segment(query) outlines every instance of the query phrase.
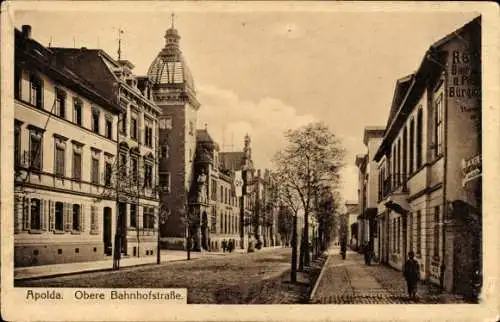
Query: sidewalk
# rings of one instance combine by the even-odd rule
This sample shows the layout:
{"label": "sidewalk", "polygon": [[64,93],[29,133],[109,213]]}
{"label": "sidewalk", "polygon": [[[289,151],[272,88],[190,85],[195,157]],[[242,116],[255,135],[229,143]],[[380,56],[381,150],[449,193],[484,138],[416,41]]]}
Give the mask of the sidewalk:
{"label": "sidewalk", "polygon": [[417,301],[410,301],[407,295],[406,284],[401,272],[389,267],[375,263],[369,266],[364,263],[363,255],[348,250],[346,261],[342,260],[337,247],[329,250],[329,258],[317,283],[315,292],[312,296],[311,303],[350,304],[390,304],[403,303],[408,304],[415,303],[422,304],[445,303],[467,303],[461,296],[444,292],[436,286],[430,283],[420,282],[418,286]]}
{"label": "sidewalk", "polygon": [[[88,272],[102,271],[111,270],[113,265],[112,259],[110,256],[109,259],[98,261],[83,262],[35,266],[14,268],[14,279],[18,280],[58,276]],[[156,256],[150,256],[146,257],[125,257],[120,260],[120,268],[127,267],[156,264],[157,259]],[[187,252],[182,250],[161,250],[161,263],[177,261],[187,260]],[[224,256],[247,253],[246,249],[235,249],[232,253],[226,252],[191,252],[190,256],[191,260],[211,256]],[[274,249],[278,247],[267,247],[257,251],[258,252]]]}
{"label": "sidewalk", "polygon": [[[113,265],[111,256],[109,259],[98,261],[83,262],[60,264],[14,268],[14,279],[17,280],[46,277],[52,277],[71,274],[87,272],[111,270]],[[152,264],[156,264],[157,258],[156,256],[149,256],[145,257],[125,257],[120,259],[120,268]],[[187,251],[165,250],[161,250],[161,263],[184,260],[187,260]],[[196,259],[200,257],[201,253],[197,252],[191,252],[190,257],[192,259]]]}

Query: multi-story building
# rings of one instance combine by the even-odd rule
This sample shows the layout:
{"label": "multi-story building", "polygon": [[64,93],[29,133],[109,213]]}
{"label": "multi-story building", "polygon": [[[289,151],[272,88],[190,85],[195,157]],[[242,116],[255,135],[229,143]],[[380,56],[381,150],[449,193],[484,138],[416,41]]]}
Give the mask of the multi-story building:
{"label": "multi-story building", "polygon": [[[161,154],[159,169],[160,185],[163,187],[161,191],[161,203],[169,215],[161,226],[162,247],[185,249],[187,234],[194,236],[199,235],[201,219],[199,218],[202,214],[193,214],[196,204],[190,205],[188,199],[194,178],[194,162],[196,147],[197,111],[201,108],[196,96],[196,91],[192,75],[184,58],[179,45],[180,35],[173,25],[165,34],[165,45],[151,64],[148,71],[148,76],[152,82],[152,98],[161,110],[159,137],[159,142]],[[192,247],[200,250],[200,245],[193,243]]]}
{"label": "multi-story building", "polygon": [[252,182],[255,193],[255,210],[253,220],[253,226],[255,239],[260,241],[263,247],[274,246],[275,242],[280,238],[275,235],[277,232],[276,228],[277,212],[278,212],[276,196],[276,183],[273,179],[269,169],[257,169],[253,174]]}
{"label": "multi-story building", "polygon": [[359,207],[358,202],[354,201],[346,201],[345,204],[346,211],[342,218],[342,225],[341,230],[346,232],[346,237],[348,245],[354,250],[357,250],[359,246],[358,243],[358,225]]}
{"label": "multi-story building", "polygon": [[20,31],[15,29],[15,113],[14,136],[15,183],[14,230],[14,263],[15,267],[99,260],[111,254],[116,223],[116,208],[115,195],[105,193],[116,182],[107,176],[108,165],[114,163],[117,157],[118,135],[118,118],[123,109],[117,102],[99,92],[90,84],[76,75],[74,70],[57,58],[53,50],[45,47],[31,38],[31,27],[25,24]]}
{"label": "multi-story building", "polygon": [[379,239],[381,246],[381,259],[400,270],[409,250],[414,251],[421,266],[421,278],[441,285],[447,289],[466,294],[471,294],[475,271],[481,271],[481,180],[477,179],[481,172],[481,22],[479,17],[433,44],[426,53],[417,71],[397,81],[393,100],[383,140],[374,158],[379,164],[379,201],[378,210],[381,221]]}
{"label": "multi-story building", "polygon": [[[160,207],[158,193],[158,186],[164,186],[165,182],[158,180],[158,120],[160,113],[160,109],[151,99],[151,83],[147,77],[139,77],[133,74],[134,65],[126,60],[116,60],[100,49],[49,48],[56,54],[58,60],[68,66],[79,77],[92,85],[94,89],[123,109],[117,124],[118,132],[119,148],[114,154],[120,156],[114,160],[107,157],[105,167],[105,180],[115,177],[117,183],[116,187],[110,187],[104,194],[112,194],[115,189],[118,193],[118,213],[115,244],[120,253],[129,256],[151,256],[157,253],[157,226],[159,221]],[[94,109],[89,112],[93,120],[102,116]]]}
{"label": "multi-story building", "polygon": [[377,151],[382,139],[384,132],[384,128],[380,127],[365,127],[364,132],[363,142],[367,149],[367,153],[361,156],[357,156],[356,161],[359,171],[359,189],[360,213],[358,222],[359,236],[359,245],[367,245],[373,253],[375,261],[379,259],[379,245],[377,237],[378,233],[377,222],[378,190],[378,181],[379,179],[377,162],[373,161],[373,157]]}
{"label": "multi-story building", "polygon": [[234,171],[225,168],[220,164],[219,150],[219,146],[211,137],[206,129],[201,130],[197,130],[197,144],[195,162],[196,187],[190,190],[197,192],[191,195],[193,199],[191,203],[197,205],[195,210],[203,215],[201,217],[200,234],[202,234],[196,238],[201,240],[201,248],[205,250],[222,250],[223,242],[228,245],[231,240],[235,246],[239,245],[240,213],[240,207],[238,197],[241,193],[241,185],[236,188],[235,181],[236,175]]}
{"label": "multi-story building", "polygon": [[239,228],[240,248],[248,248],[249,242],[253,240],[254,231],[253,227],[256,198],[256,191],[253,184],[253,178],[254,168],[251,151],[251,140],[249,135],[247,134],[244,139],[244,146],[243,151],[233,152],[220,152],[219,155],[221,167],[225,169],[232,170],[235,174],[235,185],[238,187],[242,187],[241,195],[239,198],[240,211]]}

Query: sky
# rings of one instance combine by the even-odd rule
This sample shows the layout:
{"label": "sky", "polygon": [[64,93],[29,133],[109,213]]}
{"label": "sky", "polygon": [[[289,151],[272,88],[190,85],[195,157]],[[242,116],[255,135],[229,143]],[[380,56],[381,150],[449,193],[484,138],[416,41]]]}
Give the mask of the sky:
{"label": "sky", "polygon": [[206,124],[211,135],[227,151],[237,151],[243,148],[243,137],[247,133],[251,136],[254,164],[259,168],[271,167],[271,156],[285,144],[283,134],[286,129],[293,128],[315,121],[324,121],[340,140],[347,152],[342,177],[341,195],[346,200],[357,200],[357,169],[354,163],[356,155],[366,153],[366,148],[362,141],[364,127],[369,126],[385,126],[394,90],[396,80],[417,70],[425,52],[431,44],[478,16],[475,12],[346,12],[290,9],[273,11],[254,10],[192,10],[151,6],[147,11],[128,12],[110,11],[15,11],[14,24],[18,29],[24,24],[32,25],[32,38],[47,46],[100,48],[116,59],[118,46],[118,29],[122,28],[122,58],[131,61],[135,66],[134,72],[138,75],[145,75],[150,64],[164,46],[164,33],[171,25],[171,13],[175,12],[174,23],[181,36],[180,46],[194,78],[198,99],[201,104],[197,126],[202,129]]}

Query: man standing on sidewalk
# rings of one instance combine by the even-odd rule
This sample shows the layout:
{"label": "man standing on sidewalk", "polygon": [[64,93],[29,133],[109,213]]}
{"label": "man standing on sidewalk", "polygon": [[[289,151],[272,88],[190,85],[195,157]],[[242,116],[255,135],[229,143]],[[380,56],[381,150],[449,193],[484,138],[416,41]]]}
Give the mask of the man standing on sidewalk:
{"label": "man standing on sidewalk", "polygon": [[418,261],[414,259],[415,254],[412,250],[408,254],[408,259],[404,265],[403,274],[405,278],[407,284],[409,296],[410,299],[416,300],[417,284],[420,278],[420,270]]}

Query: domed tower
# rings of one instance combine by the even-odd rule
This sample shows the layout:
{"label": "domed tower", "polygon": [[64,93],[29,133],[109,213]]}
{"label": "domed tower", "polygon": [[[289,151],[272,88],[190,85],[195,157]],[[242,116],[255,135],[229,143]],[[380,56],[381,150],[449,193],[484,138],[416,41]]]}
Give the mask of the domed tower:
{"label": "domed tower", "polygon": [[186,227],[185,218],[188,194],[193,178],[193,170],[196,147],[196,134],[197,112],[200,106],[196,94],[193,78],[179,46],[180,36],[178,32],[174,27],[172,14],[172,27],[166,31],[164,47],[153,61],[148,71],[148,76],[153,83],[152,94],[154,102],[161,108],[159,139],[160,161],[159,159],[160,196],[163,209],[168,209],[170,214],[161,226],[161,236],[168,247],[185,241]]}

